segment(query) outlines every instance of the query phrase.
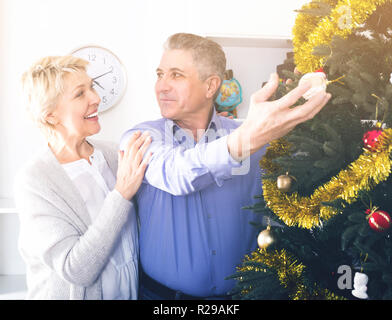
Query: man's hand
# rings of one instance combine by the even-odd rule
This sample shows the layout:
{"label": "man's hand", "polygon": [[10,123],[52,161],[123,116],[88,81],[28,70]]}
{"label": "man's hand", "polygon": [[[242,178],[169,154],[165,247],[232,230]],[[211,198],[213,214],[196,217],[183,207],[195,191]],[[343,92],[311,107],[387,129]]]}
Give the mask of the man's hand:
{"label": "man's hand", "polygon": [[234,159],[240,161],[251,155],[270,142],[284,136],[302,122],[312,119],[326,104],[331,96],[329,93],[321,92],[314,96],[302,105],[290,109],[302,96],[310,88],[309,84],[299,86],[291,91],[280,99],[273,101],[267,101],[277,89],[279,81],[277,73],[271,75],[270,79],[264,87],[252,95],[249,111],[247,117],[240,127],[228,136],[228,148],[229,152]]}

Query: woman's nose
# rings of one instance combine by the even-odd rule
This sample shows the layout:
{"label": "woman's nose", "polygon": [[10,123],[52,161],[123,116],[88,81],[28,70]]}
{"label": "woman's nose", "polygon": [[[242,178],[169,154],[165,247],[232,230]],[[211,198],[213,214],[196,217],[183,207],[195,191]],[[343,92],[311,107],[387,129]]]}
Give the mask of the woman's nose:
{"label": "woman's nose", "polygon": [[89,98],[90,104],[99,104],[101,102],[101,98],[100,97],[94,89],[90,90],[90,93]]}

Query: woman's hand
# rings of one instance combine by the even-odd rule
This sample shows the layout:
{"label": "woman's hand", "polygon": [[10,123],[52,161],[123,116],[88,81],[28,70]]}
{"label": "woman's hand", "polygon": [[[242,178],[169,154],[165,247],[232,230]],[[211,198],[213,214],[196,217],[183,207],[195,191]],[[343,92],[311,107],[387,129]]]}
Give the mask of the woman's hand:
{"label": "woman's hand", "polygon": [[142,134],[138,131],[132,135],[124,151],[119,151],[118,158],[118,163],[117,180],[115,188],[125,199],[130,200],[135,195],[141,184],[144,176],[145,171],[153,153],[151,153],[143,159],[143,157],[151,142],[151,138],[147,131]]}

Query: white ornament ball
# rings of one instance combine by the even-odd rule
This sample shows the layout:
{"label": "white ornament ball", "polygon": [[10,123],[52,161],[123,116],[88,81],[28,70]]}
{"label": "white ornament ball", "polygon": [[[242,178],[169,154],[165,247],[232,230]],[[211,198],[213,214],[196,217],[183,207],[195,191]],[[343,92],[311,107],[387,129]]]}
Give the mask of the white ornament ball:
{"label": "white ornament ball", "polygon": [[352,295],[360,299],[367,299],[368,297],[367,292],[366,294],[367,289],[368,277],[366,274],[358,272],[356,272],[354,278],[354,290],[352,290]]}
{"label": "white ornament ball", "polygon": [[365,273],[357,272],[356,271],[354,278],[354,288],[356,288],[356,286],[366,286],[368,282],[368,277]]}
{"label": "white ornament ball", "polygon": [[307,90],[303,96],[306,100],[308,100],[312,97],[319,92],[324,91],[325,93],[327,86],[327,81],[326,74],[323,72],[312,72],[314,73],[309,73],[305,74],[300,80],[298,85],[302,85],[304,83],[311,83],[311,87],[308,91]]}
{"label": "white ornament ball", "polygon": [[356,289],[352,290],[352,295],[360,299],[368,299],[368,296],[366,292],[367,291],[367,287],[365,285],[365,287],[358,289]]}

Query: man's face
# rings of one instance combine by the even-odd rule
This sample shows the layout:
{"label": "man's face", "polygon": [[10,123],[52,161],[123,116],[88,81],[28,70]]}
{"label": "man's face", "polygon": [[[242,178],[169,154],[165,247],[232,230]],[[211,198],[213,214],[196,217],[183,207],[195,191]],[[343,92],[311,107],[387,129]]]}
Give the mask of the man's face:
{"label": "man's face", "polygon": [[159,104],[162,117],[179,121],[190,119],[194,115],[198,114],[200,111],[211,107],[211,103],[207,99],[207,90],[208,86],[206,82],[199,79],[199,73],[193,61],[192,55],[189,51],[181,50],[166,50],[163,54],[157,72],[157,79],[155,87],[156,96]]}

